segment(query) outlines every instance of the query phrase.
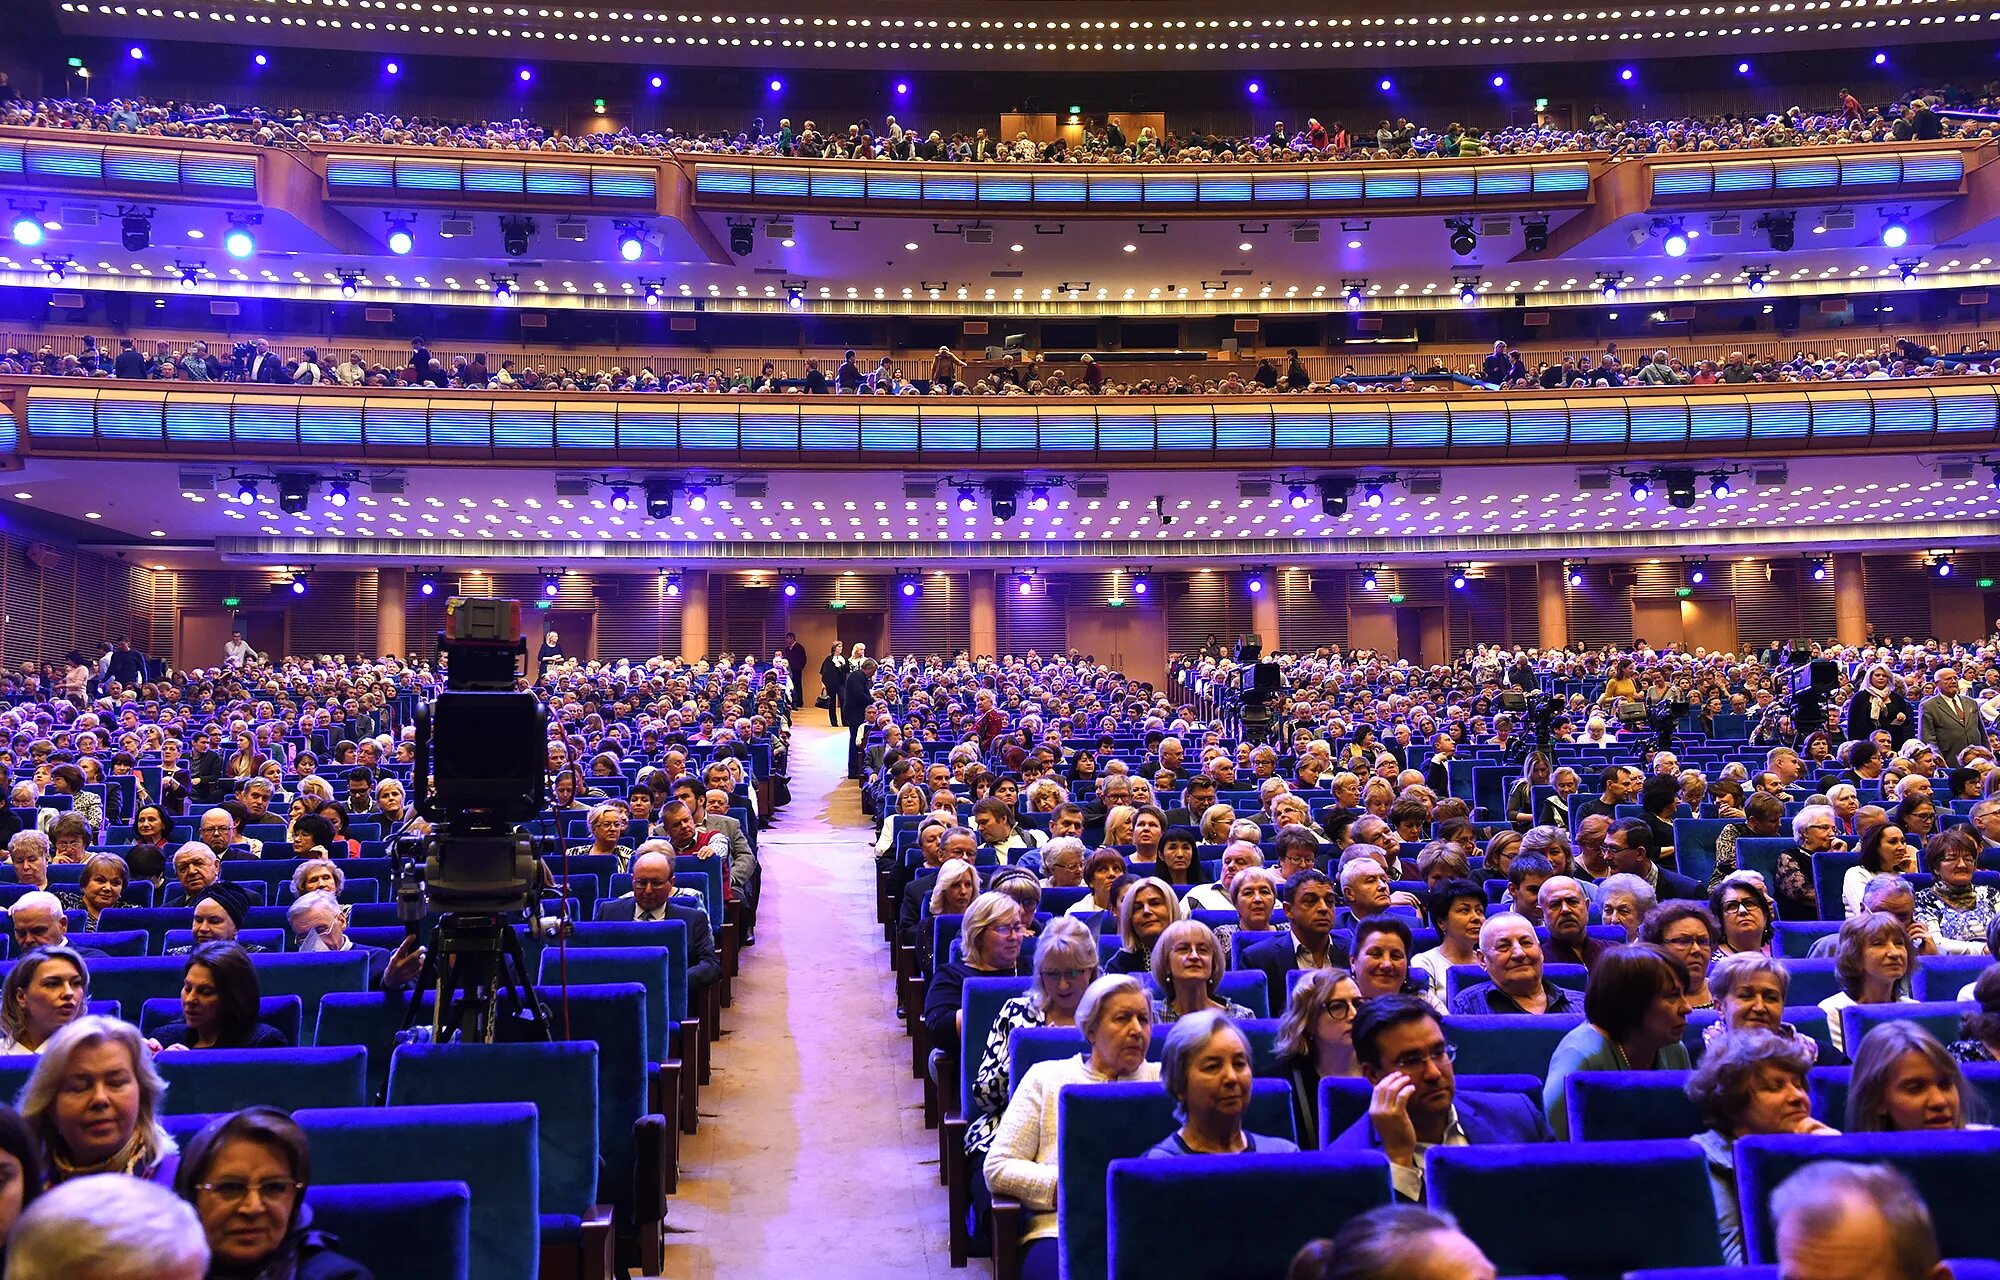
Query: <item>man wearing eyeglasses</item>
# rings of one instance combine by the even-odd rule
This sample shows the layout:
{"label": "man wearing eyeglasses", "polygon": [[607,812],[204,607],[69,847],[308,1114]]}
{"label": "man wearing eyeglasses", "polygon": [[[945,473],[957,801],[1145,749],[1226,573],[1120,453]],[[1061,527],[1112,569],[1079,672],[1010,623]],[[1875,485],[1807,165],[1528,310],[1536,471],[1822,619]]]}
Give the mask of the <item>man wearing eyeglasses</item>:
{"label": "man wearing eyeglasses", "polygon": [[1643,819],[1626,819],[1614,823],[1605,837],[1604,853],[1614,872],[1635,874],[1653,886],[1658,901],[1663,902],[1673,899],[1705,900],[1706,895],[1694,879],[1660,866],[1654,861],[1653,834],[1649,825]]}
{"label": "man wearing eyeglasses", "polygon": [[1434,1147],[1545,1142],[1554,1140],[1544,1115],[1525,1095],[1457,1091],[1453,1061],[1457,1050],[1446,1039],[1438,1015],[1425,1001],[1414,997],[1389,996],[1363,1002],[1353,1021],[1351,1035],[1356,1059],[1373,1087],[1368,1114],[1333,1141],[1333,1149],[1380,1151],[1389,1161],[1396,1194],[1404,1201],[1423,1202],[1428,1151]]}

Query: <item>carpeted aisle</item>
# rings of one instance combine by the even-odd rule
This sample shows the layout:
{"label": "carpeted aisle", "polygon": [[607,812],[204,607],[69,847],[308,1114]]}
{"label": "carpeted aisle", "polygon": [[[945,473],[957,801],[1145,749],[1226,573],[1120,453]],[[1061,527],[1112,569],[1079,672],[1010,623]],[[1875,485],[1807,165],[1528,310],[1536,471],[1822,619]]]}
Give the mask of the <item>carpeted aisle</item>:
{"label": "carpeted aisle", "polygon": [[757,945],[746,951],[702,1103],[701,1131],[683,1143],[680,1191],[670,1207],[666,1273],[677,1280],[799,1276],[938,1277],[981,1274],[984,1265],[953,1273],[946,1254],[944,1189],[937,1183],[936,1134],[922,1127],[921,1086],[909,1076],[909,1044],[893,1018],[893,979],[874,907],[873,857],[855,783],[845,780],[846,732],[820,724],[795,726],[792,738],[792,804],[759,841],[765,872]]}

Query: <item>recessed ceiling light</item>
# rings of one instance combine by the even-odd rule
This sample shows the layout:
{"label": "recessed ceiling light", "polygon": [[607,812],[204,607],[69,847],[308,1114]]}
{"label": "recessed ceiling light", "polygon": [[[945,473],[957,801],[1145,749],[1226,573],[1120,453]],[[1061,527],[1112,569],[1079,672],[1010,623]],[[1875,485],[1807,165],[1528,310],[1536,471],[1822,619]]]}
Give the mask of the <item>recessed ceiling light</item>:
{"label": "recessed ceiling light", "polygon": [[32,498],[32,494],[28,492],[15,492],[13,496],[17,499],[24,500],[28,500]]}
{"label": "recessed ceiling light", "polygon": [[919,247],[917,242],[912,241],[905,243],[905,249],[912,252],[917,251]]}
{"label": "recessed ceiling light", "polygon": [[167,536],[164,530],[155,529],[150,531],[150,536],[158,538]]}
{"label": "recessed ceiling light", "polygon": [[1136,252],[1137,244],[1128,243],[1122,246],[1124,252],[1129,253]]}
{"label": "recessed ceiling light", "polygon": [[1010,251],[1016,253],[1024,252],[1024,245],[1018,243],[1010,245]]}
{"label": "recessed ceiling light", "polygon": [[84,513],[86,519],[96,520],[102,518],[100,512],[90,511]]}
{"label": "recessed ceiling light", "polygon": [[1239,251],[1247,253],[1251,251],[1253,246],[1249,241],[1239,242]]}

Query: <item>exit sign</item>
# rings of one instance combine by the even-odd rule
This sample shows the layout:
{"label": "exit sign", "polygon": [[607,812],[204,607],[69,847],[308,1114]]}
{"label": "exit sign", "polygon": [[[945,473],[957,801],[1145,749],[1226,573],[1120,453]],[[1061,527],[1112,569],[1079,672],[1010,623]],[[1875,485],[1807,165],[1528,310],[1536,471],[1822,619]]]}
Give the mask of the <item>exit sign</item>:
{"label": "exit sign", "polygon": [[833,599],[828,602],[828,606],[831,610],[838,611],[844,610],[847,606],[847,601],[840,599]]}
{"label": "exit sign", "polygon": [[240,597],[232,595],[224,598],[222,602],[225,607],[234,609],[240,606],[241,602]]}

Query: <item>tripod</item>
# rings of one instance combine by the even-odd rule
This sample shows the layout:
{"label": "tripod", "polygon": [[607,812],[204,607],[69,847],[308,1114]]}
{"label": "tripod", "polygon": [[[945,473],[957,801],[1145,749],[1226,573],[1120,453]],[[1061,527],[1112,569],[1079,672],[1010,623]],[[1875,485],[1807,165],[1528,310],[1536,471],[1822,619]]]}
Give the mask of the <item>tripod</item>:
{"label": "tripod", "polygon": [[425,991],[435,992],[430,1030],[432,1043],[494,1043],[503,1018],[534,1028],[531,1036],[509,1035],[505,1039],[551,1039],[547,1015],[526,979],[525,961],[517,933],[503,914],[446,914],[441,917],[432,933],[432,944],[411,995],[402,1030],[407,1032],[414,1026]]}

